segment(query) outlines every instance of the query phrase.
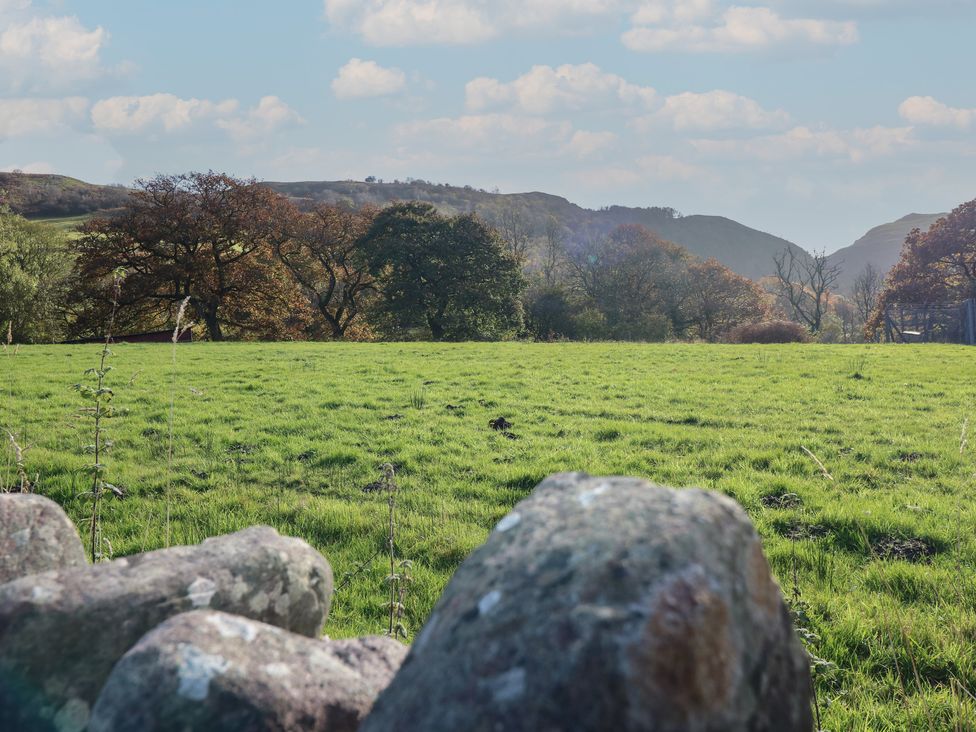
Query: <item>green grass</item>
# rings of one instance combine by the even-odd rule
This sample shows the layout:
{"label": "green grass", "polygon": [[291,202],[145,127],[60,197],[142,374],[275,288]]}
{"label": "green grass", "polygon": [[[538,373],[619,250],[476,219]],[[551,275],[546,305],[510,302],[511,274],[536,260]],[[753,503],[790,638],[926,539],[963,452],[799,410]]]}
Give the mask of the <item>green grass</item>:
{"label": "green grass", "polygon": [[[402,489],[399,551],[414,562],[415,582],[407,602],[411,632],[421,624],[452,572],[503,515],[549,473],[569,470],[634,475],[676,486],[700,486],[724,492],[741,502],[758,528],[774,571],[788,597],[799,591],[798,608],[814,654],[829,663],[817,677],[823,727],[829,730],[967,729],[976,725],[970,693],[976,691],[976,508],[976,445],[960,455],[961,424],[970,416],[976,434],[976,350],[957,347],[837,346],[295,344],[179,345],[175,385],[174,463],[171,477],[166,468],[172,370],[170,346],[118,345],[109,379],[126,414],[110,423],[109,481],[125,487],[129,497],[104,504],[105,533],[118,556],[165,546],[168,510],[170,543],[189,543],[261,522],[306,539],[330,558],[338,581],[384,546],[384,497],[361,492],[387,461],[397,464]],[[81,400],[71,388],[97,360],[98,347],[36,346],[0,358],[0,426],[12,428],[28,446],[28,471],[40,474],[40,492],[62,503],[79,523],[85,518],[87,422],[74,416]],[[339,592],[326,631],[335,637],[384,629],[384,568],[379,560]],[[912,562],[885,552],[911,545],[932,555]],[[514,440],[488,428],[488,420],[503,416],[513,424]],[[829,481],[801,448],[812,450],[836,480]],[[780,503],[769,496],[797,495]]]}

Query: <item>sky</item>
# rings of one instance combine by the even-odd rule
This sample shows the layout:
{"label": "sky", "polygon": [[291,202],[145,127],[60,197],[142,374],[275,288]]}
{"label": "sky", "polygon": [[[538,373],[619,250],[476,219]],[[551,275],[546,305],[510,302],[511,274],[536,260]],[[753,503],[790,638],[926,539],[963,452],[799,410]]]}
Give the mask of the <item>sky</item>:
{"label": "sky", "polygon": [[976,0],[278,0],[0,0],[0,170],[61,173],[93,182],[126,184],[154,174],[213,169],[266,180],[420,179],[506,192],[546,191],[585,206],[671,206],[685,214],[724,215],[814,250],[834,251],[875,226],[913,212],[942,213],[976,196],[976,45],[972,41]]}

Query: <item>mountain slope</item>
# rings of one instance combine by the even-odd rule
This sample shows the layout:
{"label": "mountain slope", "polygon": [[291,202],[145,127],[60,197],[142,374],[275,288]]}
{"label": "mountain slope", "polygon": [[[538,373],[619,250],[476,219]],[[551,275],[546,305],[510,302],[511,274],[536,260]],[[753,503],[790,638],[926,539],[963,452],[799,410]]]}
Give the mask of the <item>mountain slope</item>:
{"label": "mountain slope", "polygon": [[114,209],[124,204],[129,192],[123,186],[107,186],[91,184],[67,176],[0,172],[0,202],[5,202],[16,212],[30,219],[43,219],[77,217]]}
{"label": "mountain slope", "polygon": [[841,266],[843,272],[837,286],[842,291],[849,291],[855,280],[869,262],[883,275],[898,262],[903,244],[908,234],[915,228],[925,231],[946,214],[911,214],[898,220],[874,228],[853,244],[830,255],[830,263]]}
{"label": "mountain slope", "polygon": [[[773,272],[773,256],[788,246],[805,258],[805,251],[786,240],[751,228],[725,217],[701,215],[682,216],[669,207],[637,208],[613,206],[596,210],[586,209],[557,196],[538,192],[517,194],[490,193],[482,190],[416,181],[396,182],[318,181],[265,184],[304,207],[320,203],[340,204],[357,207],[369,204],[383,206],[395,201],[418,200],[432,203],[443,213],[477,212],[492,224],[504,229],[504,217],[515,211],[532,237],[541,240],[551,217],[560,223],[569,246],[603,235],[620,224],[640,224],[702,258],[713,257],[740,274],[757,279]],[[0,173],[0,190],[13,210],[32,219],[45,219],[88,216],[113,210],[124,204],[130,190],[123,187],[94,185],[66,176]]]}
{"label": "mountain slope", "polygon": [[757,279],[773,271],[773,256],[787,247],[806,257],[804,250],[784,239],[756,230],[724,217],[699,215],[681,216],[671,208],[634,208],[614,206],[597,210],[585,209],[562,198],[545,193],[499,194],[463,187],[440,185],[417,181],[387,183],[342,181],[324,182],[266,183],[272,188],[302,205],[326,203],[360,206],[369,204],[382,206],[394,201],[416,200],[433,203],[442,213],[477,212],[490,222],[500,227],[506,214],[516,210],[530,232],[537,237],[543,236],[548,219],[553,216],[567,231],[570,244],[604,234],[620,224],[640,224],[703,258],[713,257],[740,274]]}

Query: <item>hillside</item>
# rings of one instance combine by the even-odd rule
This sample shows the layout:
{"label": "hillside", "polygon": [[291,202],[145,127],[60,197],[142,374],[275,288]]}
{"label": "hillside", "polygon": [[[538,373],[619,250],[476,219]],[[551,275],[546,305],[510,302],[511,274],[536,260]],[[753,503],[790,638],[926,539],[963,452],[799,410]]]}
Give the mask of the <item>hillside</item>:
{"label": "hillside", "polygon": [[915,227],[925,231],[946,214],[911,214],[896,221],[875,227],[853,244],[830,255],[830,262],[841,266],[842,274],[838,284],[840,291],[849,291],[855,280],[869,262],[881,272],[885,273],[897,263],[905,238]]}
{"label": "hillside", "polygon": [[[464,187],[441,185],[418,181],[384,183],[376,182],[338,181],[334,182],[268,182],[268,186],[304,207],[320,203],[342,204],[357,207],[368,204],[382,206],[394,201],[413,200],[430,202],[444,213],[476,212],[500,227],[504,215],[516,212],[531,236],[541,239],[551,216],[563,226],[568,245],[604,234],[620,224],[640,224],[703,258],[714,257],[738,273],[757,279],[771,273],[773,256],[787,246],[804,251],[784,239],[756,230],[725,217],[700,215],[682,216],[669,207],[636,208],[613,206],[595,210],[583,208],[560,197],[544,193],[500,194]],[[124,203],[129,190],[123,187],[94,185],[66,176],[13,173],[0,173],[0,190],[13,210],[31,219],[58,219],[63,226],[66,219],[111,211]]]}
{"label": "hillside", "polygon": [[121,186],[94,185],[67,176],[0,172],[0,200],[5,202],[16,212],[30,219],[61,219],[84,216],[117,208],[124,204],[129,190]]}
{"label": "hillside", "polygon": [[500,194],[475,189],[414,181],[389,183],[341,181],[329,182],[267,183],[270,187],[302,205],[328,203],[361,206],[366,204],[383,205],[399,200],[429,201],[444,213],[477,212],[494,225],[500,225],[504,214],[517,211],[531,234],[540,237],[544,234],[547,221],[552,216],[564,226],[570,243],[601,235],[622,224],[641,224],[664,238],[679,244],[700,257],[713,257],[740,274],[757,279],[772,272],[773,256],[787,246],[804,251],[790,242],[723,217],[700,215],[683,216],[669,208],[634,208],[614,206],[596,210],[583,208],[560,197],[544,193]]}

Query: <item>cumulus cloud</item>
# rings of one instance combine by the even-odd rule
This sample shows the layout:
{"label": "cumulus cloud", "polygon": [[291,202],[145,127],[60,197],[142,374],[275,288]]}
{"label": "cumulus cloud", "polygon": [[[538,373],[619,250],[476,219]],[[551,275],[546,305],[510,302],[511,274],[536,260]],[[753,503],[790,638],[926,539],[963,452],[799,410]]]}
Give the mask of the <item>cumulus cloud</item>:
{"label": "cumulus cloud", "polygon": [[920,126],[943,127],[955,128],[961,130],[969,130],[976,122],[976,109],[967,109],[951,107],[929,96],[914,96],[905,100],[899,107],[899,113],[902,118],[911,124]]}
{"label": "cumulus cloud", "polygon": [[239,105],[235,99],[218,102],[196,99],[183,99],[167,92],[143,96],[119,96],[97,101],[92,110],[92,121],[96,130],[101,132],[125,134],[159,131],[170,133],[187,129],[203,121],[214,121],[230,117],[236,113]]}
{"label": "cumulus cloud", "polygon": [[447,117],[409,122],[397,125],[394,129],[395,138],[400,142],[435,142],[440,147],[450,147],[473,154],[489,152],[493,155],[516,150],[534,154],[561,148],[571,139],[573,132],[572,127],[568,122],[552,121],[539,117],[502,113],[467,115],[454,118]]}
{"label": "cumulus cloud", "polygon": [[286,125],[303,123],[301,116],[277,96],[265,96],[253,109],[241,110],[240,102],[235,99],[216,101],[195,98],[183,99],[172,94],[160,93],[146,96],[113,97],[96,102],[91,111],[91,121],[96,132],[108,135],[150,135],[182,133],[210,128],[224,131],[237,140],[245,140],[268,134]]}
{"label": "cumulus cloud", "polygon": [[586,158],[591,157],[612,147],[619,137],[614,133],[609,131],[598,131],[576,130],[565,147],[565,152],[579,158]]}
{"label": "cumulus cloud", "polygon": [[659,111],[643,120],[644,124],[666,123],[678,131],[756,130],[785,127],[790,121],[790,115],[782,110],[766,110],[756,100],[724,90],[716,90],[704,93],[687,92],[667,97]]}
{"label": "cumulus cloud", "polygon": [[870,158],[889,156],[916,143],[911,127],[892,128],[879,126],[849,130],[823,129],[814,129],[804,126],[797,126],[783,133],[756,137],[748,140],[725,140],[699,139],[690,141],[694,148],[705,157],[758,160],[766,162],[778,162],[804,158],[845,159],[858,164]]}
{"label": "cumulus cloud", "polygon": [[510,31],[540,28],[550,30],[556,27],[573,27],[582,20],[606,15],[633,4],[632,0],[325,0],[326,15],[333,26],[359,34],[368,43],[381,46],[432,45],[463,45],[484,42]]}
{"label": "cumulus cloud", "polygon": [[851,21],[839,21],[808,18],[785,18],[772,8],[734,6],[721,9],[706,0],[694,0],[688,5],[678,0],[648,3],[633,14],[634,27],[623,34],[622,41],[630,50],[646,52],[682,51],[687,52],[747,52],[779,47],[852,45],[859,39],[857,24]]}
{"label": "cumulus cloud", "polygon": [[493,78],[481,77],[469,82],[466,87],[466,103],[469,110],[481,111],[502,106],[512,105],[530,114],[545,114],[557,109],[576,110],[609,102],[649,108],[657,97],[653,88],[633,84],[614,74],[604,72],[591,62],[579,65],[563,65],[555,68],[543,65],[533,67],[530,71],[511,82],[505,83]]}
{"label": "cumulus cloud", "polygon": [[240,140],[246,140],[269,134],[283,127],[302,124],[306,121],[292,108],[276,96],[266,96],[261,99],[257,106],[236,117],[218,119],[216,123],[217,127],[230,133],[233,138]]}
{"label": "cumulus cloud", "polygon": [[332,91],[338,99],[368,98],[397,94],[406,87],[406,76],[400,69],[383,67],[375,62],[353,58],[339,70],[338,74],[331,84]]}
{"label": "cumulus cloud", "polygon": [[43,134],[58,132],[84,122],[89,106],[88,100],[81,97],[71,97],[60,99],[46,99],[28,98],[0,99],[0,141],[14,137]]}
{"label": "cumulus cloud", "polygon": [[87,28],[74,16],[46,16],[37,14],[29,3],[22,0],[0,0],[0,18],[4,22],[0,31],[0,69],[11,87],[33,84],[51,85],[97,76],[102,70],[99,56],[109,34],[101,27]]}

